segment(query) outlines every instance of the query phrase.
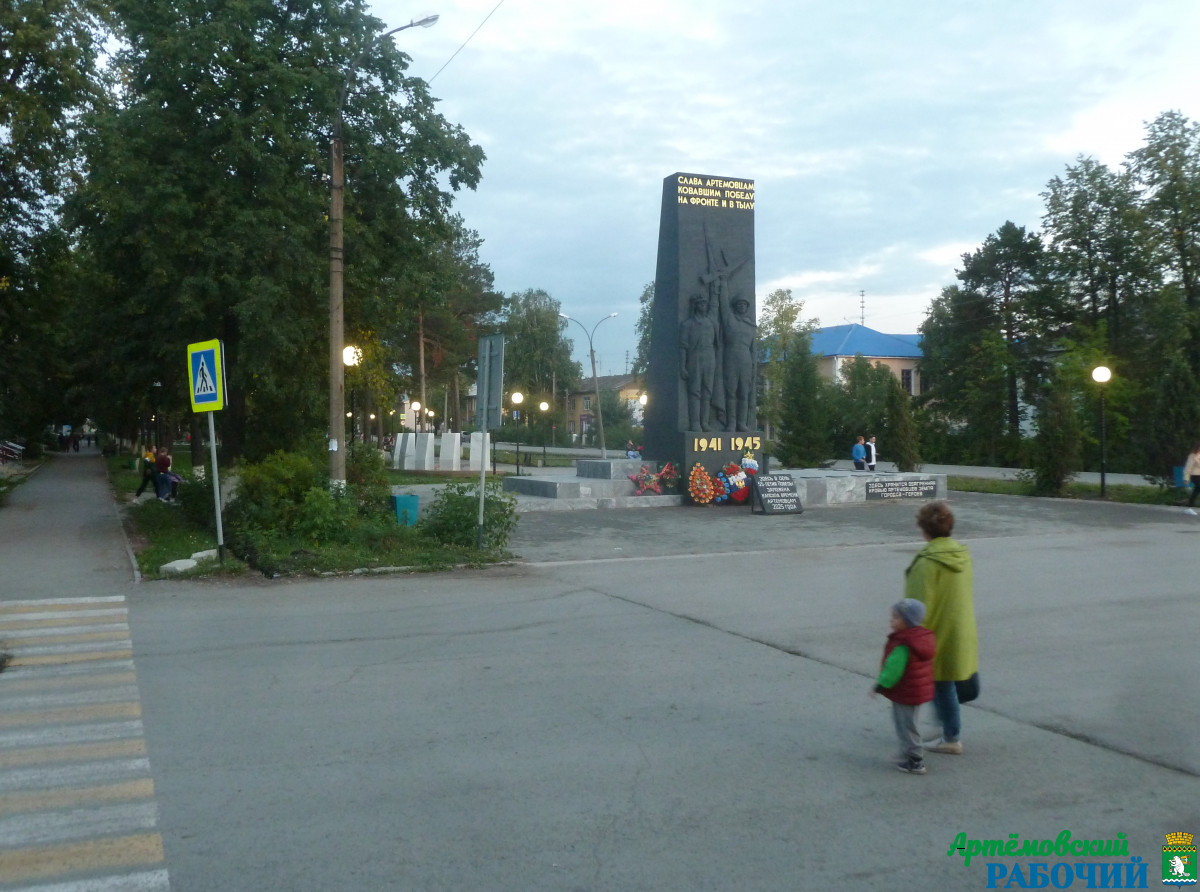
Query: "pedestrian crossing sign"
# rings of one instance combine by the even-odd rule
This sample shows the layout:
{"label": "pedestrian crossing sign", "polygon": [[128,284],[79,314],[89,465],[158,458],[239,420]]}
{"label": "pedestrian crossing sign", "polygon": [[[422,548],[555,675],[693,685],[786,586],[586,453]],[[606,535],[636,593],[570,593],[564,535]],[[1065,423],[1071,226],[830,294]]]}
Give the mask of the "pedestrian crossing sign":
{"label": "pedestrian crossing sign", "polygon": [[218,339],[188,345],[189,369],[189,380],[193,412],[219,411],[225,407],[225,380],[222,344]]}

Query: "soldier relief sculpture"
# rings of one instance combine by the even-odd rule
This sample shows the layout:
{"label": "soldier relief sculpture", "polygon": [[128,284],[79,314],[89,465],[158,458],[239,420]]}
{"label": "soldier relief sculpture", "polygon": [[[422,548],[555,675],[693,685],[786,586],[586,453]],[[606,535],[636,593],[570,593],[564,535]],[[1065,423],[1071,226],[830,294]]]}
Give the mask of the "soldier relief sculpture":
{"label": "soldier relief sculpture", "polygon": [[757,331],[750,300],[736,289],[734,277],[748,262],[744,259],[731,264],[723,250],[712,245],[706,228],[704,233],[708,269],[697,276],[697,290],[688,295],[689,316],[680,324],[679,340],[680,378],[686,393],[687,431],[749,432],[756,428],[755,388]]}

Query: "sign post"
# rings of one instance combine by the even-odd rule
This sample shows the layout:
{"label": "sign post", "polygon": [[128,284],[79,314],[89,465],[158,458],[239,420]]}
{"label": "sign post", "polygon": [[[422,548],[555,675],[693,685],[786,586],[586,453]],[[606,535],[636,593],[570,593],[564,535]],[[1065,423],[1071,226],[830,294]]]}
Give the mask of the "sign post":
{"label": "sign post", "polygon": [[[498,334],[480,338],[478,363],[476,424],[487,439],[491,430],[500,427],[503,396],[503,368],[504,336]],[[477,528],[477,548],[482,551],[483,543],[486,473],[486,462],[481,452],[478,519]]]}
{"label": "sign post", "polygon": [[213,413],[224,408],[226,395],[225,370],[222,344],[218,339],[188,345],[188,365],[191,400],[193,412],[207,412],[219,562],[223,565],[224,557],[224,548],[215,428]]}

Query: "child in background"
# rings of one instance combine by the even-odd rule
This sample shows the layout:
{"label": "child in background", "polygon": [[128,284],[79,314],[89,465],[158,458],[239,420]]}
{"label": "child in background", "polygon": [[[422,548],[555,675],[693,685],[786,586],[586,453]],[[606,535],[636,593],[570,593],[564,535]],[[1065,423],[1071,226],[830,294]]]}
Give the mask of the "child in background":
{"label": "child in background", "polygon": [[925,617],[925,604],[914,599],[904,599],[892,606],[891,629],[884,650],[881,670],[873,693],[880,693],[892,701],[894,726],[901,745],[903,759],[895,764],[900,771],[913,774],[925,774],[927,770],[923,758],[922,742],[917,727],[917,713],[920,705],[934,700],[933,660],[936,650],[936,639],[933,633],[921,625]]}

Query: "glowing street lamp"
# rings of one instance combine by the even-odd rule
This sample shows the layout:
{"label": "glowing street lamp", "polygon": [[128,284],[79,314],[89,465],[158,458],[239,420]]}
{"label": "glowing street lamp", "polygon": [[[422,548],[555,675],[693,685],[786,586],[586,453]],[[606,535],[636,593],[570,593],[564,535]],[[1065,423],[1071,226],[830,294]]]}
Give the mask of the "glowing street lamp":
{"label": "glowing street lamp", "polygon": [[1101,472],[1100,497],[1105,499],[1106,493],[1106,431],[1105,408],[1105,385],[1111,380],[1112,374],[1108,367],[1101,365],[1093,369],[1091,374],[1094,381],[1100,385],[1100,437],[1101,459]]}

